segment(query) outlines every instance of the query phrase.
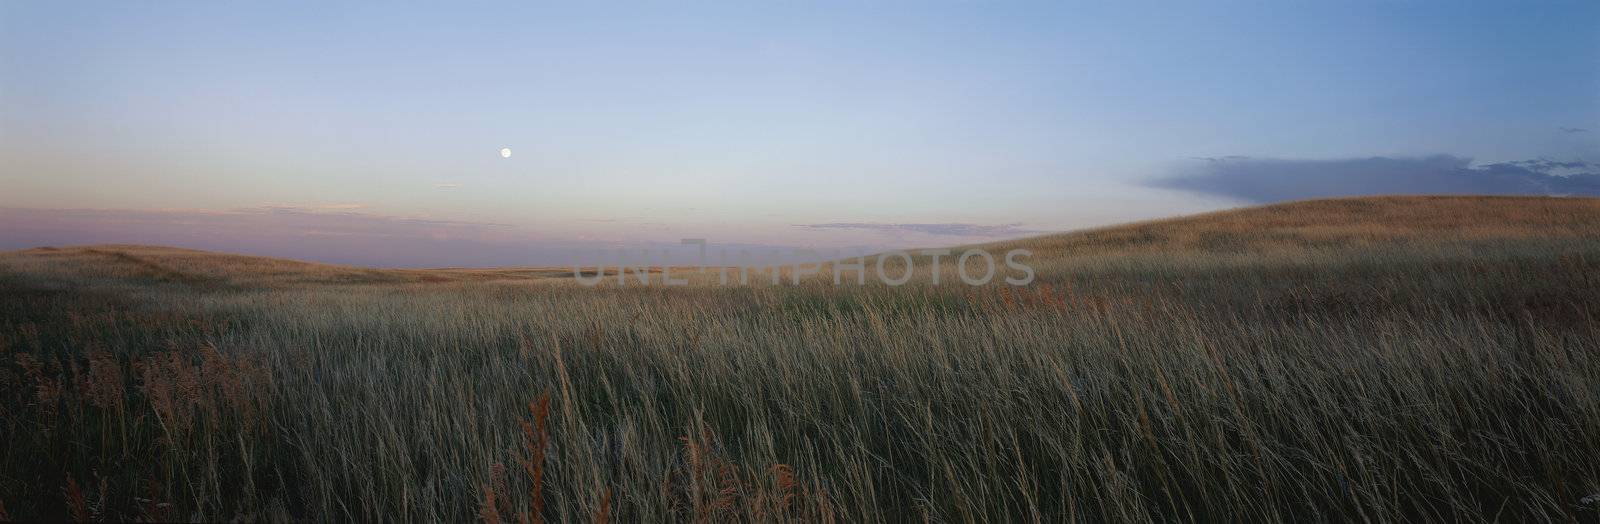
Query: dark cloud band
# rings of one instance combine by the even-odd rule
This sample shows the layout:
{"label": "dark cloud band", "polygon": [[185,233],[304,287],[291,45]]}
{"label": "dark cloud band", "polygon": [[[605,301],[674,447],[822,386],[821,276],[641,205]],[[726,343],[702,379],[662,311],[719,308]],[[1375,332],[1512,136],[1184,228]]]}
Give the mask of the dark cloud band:
{"label": "dark cloud band", "polygon": [[1546,160],[1534,160],[1475,165],[1470,158],[1445,155],[1417,158],[1376,157],[1352,159],[1313,160],[1271,159],[1243,157],[1210,158],[1185,168],[1175,175],[1149,182],[1151,186],[1225,196],[1259,202],[1267,202],[1325,197],[1398,194],[1487,194],[1600,196],[1600,165],[1581,161],[1562,162]]}

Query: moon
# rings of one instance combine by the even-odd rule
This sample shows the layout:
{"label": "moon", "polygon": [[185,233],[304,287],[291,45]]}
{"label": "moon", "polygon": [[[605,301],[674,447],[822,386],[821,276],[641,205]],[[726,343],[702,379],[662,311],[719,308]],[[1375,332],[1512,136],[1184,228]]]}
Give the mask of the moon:
{"label": "moon", "polygon": [[510,158],[512,154],[511,149],[507,148],[502,148],[499,152],[503,158]]}

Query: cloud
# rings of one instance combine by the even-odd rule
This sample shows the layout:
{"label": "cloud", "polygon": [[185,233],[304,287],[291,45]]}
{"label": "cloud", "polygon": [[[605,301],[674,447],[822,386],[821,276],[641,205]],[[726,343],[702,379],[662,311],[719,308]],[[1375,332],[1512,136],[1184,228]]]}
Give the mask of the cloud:
{"label": "cloud", "polygon": [[367,208],[367,205],[359,203],[336,203],[314,204],[295,204],[273,203],[266,203],[259,207],[263,209],[285,209],[309,211],[347,211],[363,209]]}
{"label": "cloud", "polygon": [[1564,133],[1571,134],[1584,133],[1589,130],[1585,128],[1567,127],[1559,127],[1558,129]]}
{"label": "cloud", "polygon": [[[537,225],[519,226],[491,222],[394,215],[293,205],[278,204],[227,210],[203,209],[52,209],[0,207],[0,251],[48,246],[60,247],[105,244],[143,244],[376,267],[492,267],[525,266],[568,267],[575,263],[588,265],[616,263],[617,249],[662,254],[676,263],[696,263],[697,252],[680,244],[680,236],[655,233],[669,228],[669,224],[644,221],[643,217],[593,218],[587,222],[625,224],[631,232],[650,231],[630,238],[594,237],[581,227],[539,231]],[[713,244],[719,250],[747,249],[762,256],[799,252],[803,246],[749,241]],[[878,243],[860,244],[870,253],[892,247]],[[785,228],[784,240],[792,239],[794,233]]]}
{"label": "cloud", "polygon": [[[509,224],[486,222],[448,220],[419,217],[396,216],[352,211],[322,211],[329,208],[275,205],[269,205],[253,208],[242,208],[226,211],[195,211],[213,217],[230,217],[239,222],[249,222],[255,216],[269,215],[279,218],[273,223],[284,226],[303,226],[316,225],[353,234],[388,234],[419,231],[415,228],[430,228],[480,232],[490,229],[512,228]],[[151,213],[142,211],[84,210],[90,212]],[[392,226],[406,226],[397,230]]]}
{"label": "cloud", "polygon": [[839,230],[843,229],[875,231],[890,233],[917,233],[944,236],[986,237],[997,237],[1018,236],[1041,232],[1020,228],[1020,223],[989,225],[962,223],[882,223],[837,222],[833,223],[805,224],[795,224],[798,228],[825,230]]}
{"label": "cloud", "polygon": [[1224,196],[1259,202],[1266,202],[1326,197],[1395,194],[1511,194],[1534,195],[1600,195],[1600,165],[1582,161],[1559,162],[1542,159],[1475,165],[1467,158],[1445,155],[1416,158],[1381,157],[1321,160],[1308,160],[1232,157],[1203,159],[1198,165],[1186,166],[1175,175],[1147,182],[1150,186]]}
{"label": "cloud", "polygon": [[459,184],[451,183],[442,183],[434,185],[436,189],[445,190],[451,190],[458,189],[461,187]]}
{"label": "cloud", "polygon": [[556,262],[559,246],[547,242],[538,245],[527,233],[505,224],[387,215],[350,211],[322,211],[308,207],[274,205],[232,210],[153,210],[0,208],[0,249],[116,243],[160,245],[328,262],[395,267],[459,265],[525,265]]}

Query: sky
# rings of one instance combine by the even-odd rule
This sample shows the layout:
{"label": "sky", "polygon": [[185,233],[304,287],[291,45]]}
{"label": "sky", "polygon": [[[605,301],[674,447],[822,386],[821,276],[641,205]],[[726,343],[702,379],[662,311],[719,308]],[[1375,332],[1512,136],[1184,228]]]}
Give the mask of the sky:
{"label": "sky", "polygon": [[701,237],[716,245],[856,249],[944,245],[1051,232],[1286,199],[1381,193],[1600,193],[1600,4],[1589,2],[1264,1],[1178,2],[755,2],[376,3],[210,2],[0,2],[0,249],[93,243],[148,243],[380,266],[551,264],[574,250],[636,248]]}

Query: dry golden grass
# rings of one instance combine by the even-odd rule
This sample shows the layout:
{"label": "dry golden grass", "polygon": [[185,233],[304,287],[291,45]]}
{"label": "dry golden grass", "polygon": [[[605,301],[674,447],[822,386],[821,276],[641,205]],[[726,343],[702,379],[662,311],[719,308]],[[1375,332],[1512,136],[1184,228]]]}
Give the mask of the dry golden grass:
{"label": "dry golden grass", "polygon": [[1600,250],[1600,206],[1587,199],[1369,198],[1292,203],[999,243],[989,249],[1033,248],[1040,280],[1028,287],[931,285],[931,267],[908,286],[829,286],[819,278],[788,286],[576,286],[565,269],[376,270],[131,245],[0,253],[0,515],[26,519],[150,520],[843,521],[1594,520],[1598,513],[1584,497],[1600,492]]}
{"label": "dry golden grass", "polygon": [[1586,198],[1536,197],[1439,196],[1435,197],[1363,197],[1305,201],[1239,209],[1063,234],[1047,235],[987,245],[996,251],[1016,247],[1034,250],[1045,259],[1083,255],[1158,251],[1171,254],[1189,252],[1269,251],[1291,249],[1351,249],[1369,245],[1526,238],[1549,239],[1600,237],[1600,199]]}

